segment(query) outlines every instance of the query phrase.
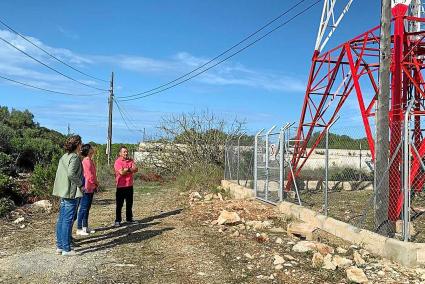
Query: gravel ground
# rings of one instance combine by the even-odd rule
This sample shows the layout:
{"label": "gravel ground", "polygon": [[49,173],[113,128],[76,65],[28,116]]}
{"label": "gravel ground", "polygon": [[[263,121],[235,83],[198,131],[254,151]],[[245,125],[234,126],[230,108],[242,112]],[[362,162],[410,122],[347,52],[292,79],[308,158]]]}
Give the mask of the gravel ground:
{"label": "gravel ground", "polygon": [[[18,217],[0,220],[0,283],[211,283],[348,283],[345,269],[328,270],[321,268],[313,268],[311,260],[314,252],[294,252],[292,248],[300,240],[284,233],[287,223],[293,221],[280,217],[271,206],[252,200],[239,201],[214,199],[207,201],[199,199],[190,199],[188,194],[181,194],[169,187],[152,185],[136,189],[134,209],[137,223],[116,228],[111,226],[114,219],[114,190],[109,190],[95,196],[90,218],[91,225],[98,229],[95,234],[77,239],[79,256],[65,257],[54,255],[54,229],[57,213],[37,213],[19,212],[26,219],[18,224],[11,222]],[[367,263],[361,266],[371,283],[420,283],[425,274],[425,270],[404,268],[390,262],[368,255],[367,252],[319,232],[315,237],[335,248],[339,247],[348,250],[340,255],[351,260],[354,251],[360,252]],[[215,221],[223,210],[237,213],[241,221],[233,225],[217,225]],[[258,228],[248,225],[249,221],[265,221],[268,225]],[[280,266],[274,264],[276,254],[282,256],[285,262]]]}

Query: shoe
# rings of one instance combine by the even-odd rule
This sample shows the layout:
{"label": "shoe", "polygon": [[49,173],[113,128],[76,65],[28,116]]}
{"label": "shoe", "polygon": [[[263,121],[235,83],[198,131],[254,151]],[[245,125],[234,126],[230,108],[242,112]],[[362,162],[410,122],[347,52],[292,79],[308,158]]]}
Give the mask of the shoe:
{"label": "shoe", "polygon": [[69,250],[71,251],[66,252],[68,251],[62,251],[62,256],[75,256],[80,254],[74,250]]}
{"label": "shoe", "polygon": [[115,222],[114,225],[114,227],[120,227],[121,225],[121,223],[119,222]]}
{"label": "shoe", "polygon": [[83,229],[82,230],[87,233],[90,234],[96,233],[94,232],[96,231],[88,227],[83,227]]}
{"label": "shoe", "polygon": [[56,248],[56,253],[57,255],[61,255],[63,250],[59,248]]}
{"label": "shoe", "polygon": [[82,229],[77,229],[76,235],[84,236],[88,236],[90,234],[84,230],[84,228]]}

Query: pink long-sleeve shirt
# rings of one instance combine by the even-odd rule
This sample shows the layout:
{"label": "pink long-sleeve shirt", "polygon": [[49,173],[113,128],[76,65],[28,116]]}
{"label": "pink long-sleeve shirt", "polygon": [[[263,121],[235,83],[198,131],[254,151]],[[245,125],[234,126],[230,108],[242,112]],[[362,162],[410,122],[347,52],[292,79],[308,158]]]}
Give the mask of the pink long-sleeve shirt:
{"label": "pink long-sleeve shirt", "polygon": [[117,188],[124,188],[128,187],[133,186],[133,173],[128,173],[124,175],[120,175],[119,171],[125,168],[131,168],[135,165],[133,160],[131,159],[125,159],[121,157],[117,157],[119,158],[115,161],[114,167],[115,171],[116,182]]}
{"label": "pink long-sleeve shirt", "polygon": [[85,179],[85,189],[87,193],[93,193],[97,186],[97,182],[96,169],[94,162],[88,157],[85,157],[82,162],[83,168],[83,172]]}

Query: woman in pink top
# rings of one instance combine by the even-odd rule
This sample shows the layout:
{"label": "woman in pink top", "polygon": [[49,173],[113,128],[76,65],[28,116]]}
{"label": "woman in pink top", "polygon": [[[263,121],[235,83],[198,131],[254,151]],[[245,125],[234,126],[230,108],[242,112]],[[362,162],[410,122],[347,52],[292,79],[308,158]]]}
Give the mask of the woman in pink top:
{"label": "woman in pink top", "polygon": [[86,144],[82,146],[81,151],[82,156],[84,157],[82,161],[84,178],[85,180],[83,196],[81,199],[77,222],[77,235],[87,235],[96,232],[88,227],[88,219],[94,193],[97,189],[99,185],[97,180],[96,173],[96,168],[92,158],[94,154],[94,149],[90,144]]}

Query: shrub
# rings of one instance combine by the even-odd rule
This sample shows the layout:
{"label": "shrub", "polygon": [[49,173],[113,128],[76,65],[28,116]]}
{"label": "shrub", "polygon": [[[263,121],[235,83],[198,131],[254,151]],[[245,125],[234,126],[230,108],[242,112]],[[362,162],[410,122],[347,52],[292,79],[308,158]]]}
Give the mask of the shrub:
{"label": "shrub", "polygon": [[23,198],[20,193],[16,184],[12,178],[7,176],[3,174],[0,174],[0,198],[7,198],[12,200],[16,204],[20,204],[23,202]]}
{"label": "shrub", "polygon": [[31,185],[30,196],[38,198],[45,198],[51,195],[56,173],[56,163],[52,163],[51,165],[47,166],[36,165],[34,170],[30,178]]}
{"label": "shrub", "polygon": [[183,170],[178,174],[174,183],[176,188],[182,191],[214,191],[220,183],[223,175],[223,171],[221,167],[215,165],[209,164],[196,164]]}
{"label": "shrub", "polygon": [[2,152],[0,152],[0,173],[3,174],[8,175],[12,175],[14,171],[14,162],[13,158],[9,155]]}
{"label": "shrub", "polygon": [[15,208],[15,204],[14,203],[11,199],[2,197],[4,198],[0,198],[0,217],[2,217],[4,216]]}

